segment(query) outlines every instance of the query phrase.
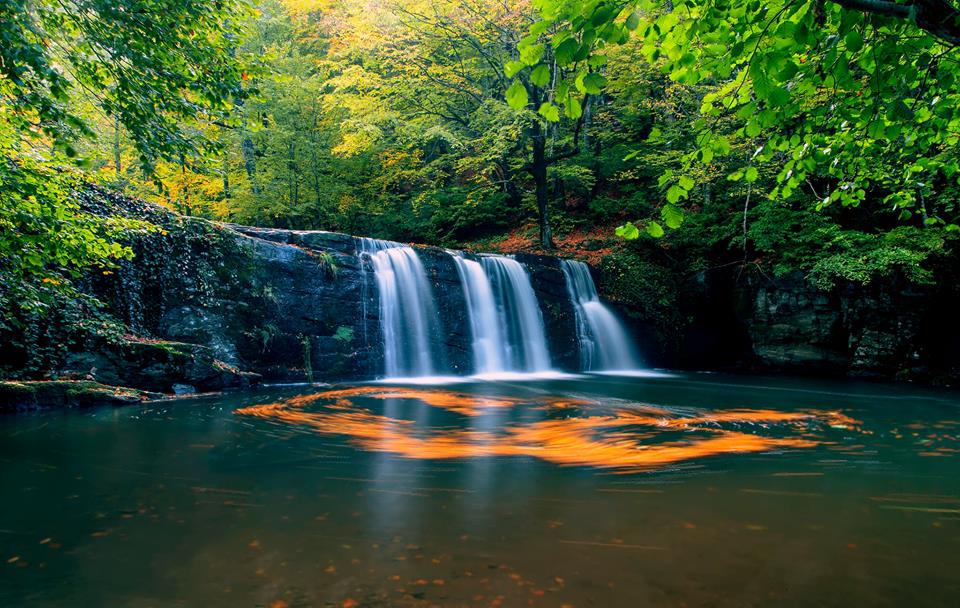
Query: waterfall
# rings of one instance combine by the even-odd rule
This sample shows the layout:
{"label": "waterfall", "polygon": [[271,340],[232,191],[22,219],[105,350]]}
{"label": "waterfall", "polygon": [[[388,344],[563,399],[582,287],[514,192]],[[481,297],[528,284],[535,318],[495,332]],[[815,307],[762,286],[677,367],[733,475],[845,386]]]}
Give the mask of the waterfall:
{"label": "waterfall", "polygon": [[626,330],[609,308],[600,301],[597,290],[588,266],[584,262],[562,259],[561,263],[570,296],[575,309],[578,340],[580,344],[582,368],[587,371],[636,369],[640,366]]}
{"label": "waterfall", "polygon": [[460,278],[468,308],[468,313],[472,335],[472,347],[475,373],[487,374],[506,371],[507,352],[492,286],[483,266],[477,261],[465,258],[456,252],[451,252]]}
{"label": "waterfall", "polygon": [[[502,332],[501,346],[489,349],[501,355],[507,371],[539,372],[549,370],[551,365],[545,335],[543,318],[526,269],[513,258],[496,255],[481,256],[481,265],[492,291],[497,313],[498,332]],[[490,303],[479,301],[477,310],[471,310],[471,318],[488,314]],[[498,359],[494,357],[482,363],[478,362],[478,368],[492,367]]]}
{"label": "waterfall", "polygon": [[385,372],[387,377],[432,376],[436,370],[430,336],[439,336],[438,318],[431,288],[422,263],[412,247],[388,241],[366,238],[361,240],[361,251],[368,256],[374,272],[379,294],[380,321],[383,337]]}

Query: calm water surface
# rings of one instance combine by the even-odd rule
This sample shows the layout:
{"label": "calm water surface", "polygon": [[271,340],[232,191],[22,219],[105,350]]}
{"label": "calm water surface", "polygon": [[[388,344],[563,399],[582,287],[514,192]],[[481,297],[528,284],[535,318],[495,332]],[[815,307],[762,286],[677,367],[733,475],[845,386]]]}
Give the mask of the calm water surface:
{"label": "calm water surface", "polygon": [[957,394],[893,386],[695,375],[660,378],[587,377],[567,380],[416,386],[390,384],[286,388],[129,408],[0,417],[0,606],[340,606],[599,606],[955,606],[960,594],[960,399]]}

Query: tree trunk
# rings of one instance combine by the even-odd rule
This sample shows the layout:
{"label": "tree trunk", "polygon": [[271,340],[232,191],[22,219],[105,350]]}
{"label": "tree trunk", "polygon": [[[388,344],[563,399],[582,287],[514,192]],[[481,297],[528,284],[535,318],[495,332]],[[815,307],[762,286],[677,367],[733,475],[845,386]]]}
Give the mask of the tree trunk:
{"label": "tree trunk", "polygon": [[229,176],[229,172],[227,163],[225,158],[223,165],[222,172],[223,196],[225,201],[229,201],[231,196]]}
{"label": "tree trunk", "polygon": [[553,250],[555,247],[552,236],[548,213],[549,193],[547,173],[547,163],[545,146],[546,142],[545,134],[538,128],[532,140],[533,148],[533,157],[531,167],[531,173],[534,179],[538,216],[540,243],[542,248],[546,250]]}
{"label": "tree trunk", "polygon": [[121,156],[121,149],[120,145],[121,135],[121,123],[120,123],[119,114],[115,117],[113,151],[116,177],[118,181],[120,180],[122,175]]}
{"label": "tree trunk", "polygon": [[288,144],[288,161],[289,191],[290,203],[295,212],[299,204],[299,174],[296,159],[296,152],[295,143],[292,139]]}
{"label": "tree trunk", "polygon": [[236,106],[241,108],[242,114],[241,137],[241,151],[245,169],[249,179],[252,193],[256,195],[260,194],[260,190],[257,182],[255,150],[251,135],[247,129],[247,116],[242,101],[237,101]]}

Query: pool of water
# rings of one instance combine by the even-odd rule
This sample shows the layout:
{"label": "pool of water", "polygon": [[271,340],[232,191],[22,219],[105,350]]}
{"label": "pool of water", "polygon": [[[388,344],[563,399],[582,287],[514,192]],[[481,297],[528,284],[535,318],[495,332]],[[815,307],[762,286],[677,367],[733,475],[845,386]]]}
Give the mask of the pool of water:
{"label": "pool of water", "polygon": [[954,606],[960,586],[960,395],[898,386],[694,374],[663,377],[587,377],[420,386],[386,383],[329,387],[288,387],[125,408],[0,417],[0,606],[343,606],[598,606]]}

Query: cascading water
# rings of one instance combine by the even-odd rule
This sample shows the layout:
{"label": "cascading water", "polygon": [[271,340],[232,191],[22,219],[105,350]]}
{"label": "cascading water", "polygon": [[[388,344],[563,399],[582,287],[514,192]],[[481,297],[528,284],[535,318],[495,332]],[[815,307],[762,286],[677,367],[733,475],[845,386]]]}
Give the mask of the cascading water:
{"label": "cascading water", "polygon": [[505,372],[508,355],[492,286],[484,268],[479,262],[466,258],[455,252],[451,252],[462,284],[467,305],[472,335],[472,347],[475,373],[482,374]]}
{"label": "cascading water", "polygon": [[[502,339],[499,347],[491,346],[490,351],[498,354],[506,371],[538,372],[550,370],[551,363],[545,336],[543,319],[536,296],[525,268],[512,257],[490,255],[481,257],[481,266],[492,292],[497,311],[497,318]],[[485,304],[479,300],[477,311],[471,310],[471,318],[487,314],[489,303],[488,299]],[[495,357],[477,365],[478,369],[492,366],[499,360]],[[482,311],[479,306],[486,307]]]}
{"label": "cascading water", "polygon": [[383,336],[385,372],[387,377],[402,377],[431,376],[436,372],[431,337],[439,335],[437,314],[432,292],[422,263],[412,247],[388,241],[366,238],[361,240],[361,251],[369,256],[379,293],[380,321]]}
{"label": "cascading water", "polygon": [[589,268],[584,262],[562,259],[561,263],[570,296],[575,309],[578,339],[580,344],[582,368],[587,371],[616,370],[630,370],[639,368],[639,362],[626,330],[608,307],[600,301],[595,284],[590,274]]}

